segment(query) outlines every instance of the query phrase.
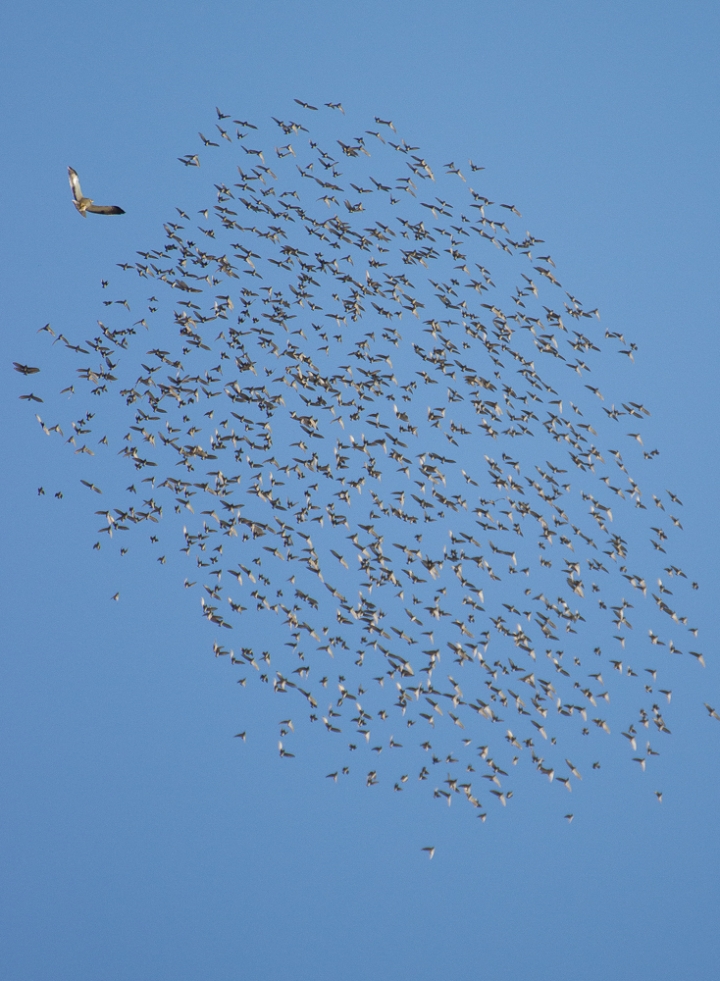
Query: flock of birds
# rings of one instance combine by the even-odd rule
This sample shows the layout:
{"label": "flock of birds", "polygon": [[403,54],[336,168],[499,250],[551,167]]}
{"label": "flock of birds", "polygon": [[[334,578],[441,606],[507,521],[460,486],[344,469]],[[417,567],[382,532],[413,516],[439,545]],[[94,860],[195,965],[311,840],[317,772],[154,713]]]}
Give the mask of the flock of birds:
{"label": "flock of birds", "polygon": [[[296,99],[300,121],[273,118],[264,137],[255,125],[218,111],[212,139],[200,134],[204,150],[179,158],[187,168],[201,167],[201,153],[228,154],[227,182],[218,182],[198,224],[179,207],[161,246],[121,265],[150,293],[139,316],[127,299],[111,301],[94,337],[78,341],[41,327],[81,364],[56,407],[86,399],[69,423],[37,419],[44,433],[61,437],[89,467],[81,483],[95,502],[115,473],[104,455],[112,445],[134,475],[124,493],[94,512],[103,520],[96,549],[144,530],[161,553],[161,518],[193,566],[185,585],[200,592],[199,607],[214,633],[213,650],[241,670],[240,685],[265,684],[282,697],[279,756],[294,757],[302,727],[323,728],[336,745],[335,782],[358,770],[369,787],[385,781],[398,792],[419,779],[442,801],[465,800],[484,821],[490,806],[509,804],[515,768],[528,767],[563,793],[600,765],[604,739],[619,738],[640,774],[670,731],[665,718],[673,692],[661,678],[669,658],[680,655],[705,664],[683,605],[697,586],[667,555],[682,526],[676,493],[644,493],[638,472],[658,455],[642,438],[648,409],[636,400],[614,401],[593,382],[595,369],[613,384],[638,349],[621,332],[601,328],[598,314],[565,289],[542,240],[522,231],[517,207],[486,198],[478,165],[432,164],[384,118],[357,135],[338,103],[318,108]],[[74,204],[80,213],[122,214],[122,208],[92,205],[70,168]],[[326,136],[331,118],[343,138]],[[316,137],[308,127],[325,113]],[[27,376],[40,369],[15,363]]]}

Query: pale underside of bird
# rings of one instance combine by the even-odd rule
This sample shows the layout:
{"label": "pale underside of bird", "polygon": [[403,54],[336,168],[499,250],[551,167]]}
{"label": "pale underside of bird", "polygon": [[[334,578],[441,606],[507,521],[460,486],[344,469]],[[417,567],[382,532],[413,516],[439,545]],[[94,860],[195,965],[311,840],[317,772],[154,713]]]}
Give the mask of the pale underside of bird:
{"label": "pale underside of bird", "polygon": [[123,209],[118,206],[100,205],[95,204],[92,199],[85,197],[82,193],[80,182],[77,173],[72,167],[68,167],[68,172],[69,180],[73,196],[73,202],[75,207],[82,217],[86,217],[87,212],[106,215],[118,215],[126,213]]}
{"label": "pale underside of bird", "polygon": [[[657,700],[672,686],[659,678],[673,655],[682,655],[690,579],[665,553],[682,526],[672,514],[678,495],[653,498],[642,493],[637,471],[656,455],[629,429],[638,429],[649,410],[585,382],[603,361],[631,349],[619,331],[602,333],[597,312],[563,291],[547,248],[517,224],[518,208],[494,203],[469,184],[483,169],[472,164],[465,178],[455,163],[431,164],[381,116],[359,137],[346,115],[329,112],[343,128],[335,141],[292,120],[274,119],[282,139],[238,118],[234,141],[201,139],[209,154],[229,153],[227,183],[208,188],[214,199],[192,222],[186,209],[165,226],[167,241],[121,266],[138,276],[143,293],[106,302],[99,335],[73,344],[63,334],[53,339],[84,359],[72,391],[72,420],[59,420],[86,469],[83,493],[120,486],[98,444],[113,446],[133,472],[127,493],[100,512],[106,522],[94,547],[106,547],[149,527],[151,548],[182,526],[181,551],[194,566],[184,585],[202,590],[200,611],[212,630],[214,654],[299,705],[291,725],[283,707],[278,755],[292,767],[301,755],[302,730],[311,726],[325,729],[341,755],[328,775],[335,784],[362,766],[367,787],[409,788],[410,765],[438,799],[466,801],[486,818],[481,789],[493,808],[514,806],[519,796],[509,785],[525,769],[578,796],[597,770],[606,739],[634,752],[642,727],[670,734]],[[43,432],[55,438],[61,427],[48,413],[67,411],[45,391]],[[91,205],[69,169],[77,210],[121,214]],[[304,122],[322,120],[325,109],[297,100]],[[174,569],[169,548],[156,559]]]}

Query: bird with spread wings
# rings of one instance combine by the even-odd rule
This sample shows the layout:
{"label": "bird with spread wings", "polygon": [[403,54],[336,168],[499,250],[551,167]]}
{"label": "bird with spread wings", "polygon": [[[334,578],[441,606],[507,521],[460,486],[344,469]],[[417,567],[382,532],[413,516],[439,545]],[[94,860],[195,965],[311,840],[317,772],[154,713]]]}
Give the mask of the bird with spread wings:
{"label": "bird with spread wings", "polygon": [[109,215],[124,214],[124,210],[117,206],[112,206],[98,205],[94,204],[92,199],[83,196],[78,176],[74,168],[68,167],[69,180],[73,195],[75,207],[82,217],[86,217],[86,212]]}

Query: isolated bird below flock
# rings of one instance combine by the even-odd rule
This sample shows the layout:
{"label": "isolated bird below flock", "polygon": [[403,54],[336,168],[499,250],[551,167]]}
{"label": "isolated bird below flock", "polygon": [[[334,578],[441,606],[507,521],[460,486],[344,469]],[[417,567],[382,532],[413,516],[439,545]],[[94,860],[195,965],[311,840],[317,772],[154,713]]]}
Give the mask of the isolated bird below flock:
{"label": "isolated bird below flock", "polygon": [[98,214],[111,215],[125,214],[124,210],[117,206],[97,205],[93,203],[93,199],[83,196],[78,176],[76,172],[72,167],[68,167],[69,180],[73,195],[75,209],[85,218],[87,212]]}

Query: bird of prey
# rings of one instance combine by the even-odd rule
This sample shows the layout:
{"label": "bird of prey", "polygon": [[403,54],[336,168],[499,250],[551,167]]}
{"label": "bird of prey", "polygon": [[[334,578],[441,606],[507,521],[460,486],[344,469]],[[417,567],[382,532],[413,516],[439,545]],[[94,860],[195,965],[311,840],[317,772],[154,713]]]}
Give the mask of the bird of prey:
{"label": "bird of prey", "polygon": [[69,180],[73,195],[74,205],[81,216],[86,217],[86,212],[109,215],[125,214],[124,210],[117,206],[95,205],[92,199],[83,196],[78,176],[73,168],[68,167]]}

